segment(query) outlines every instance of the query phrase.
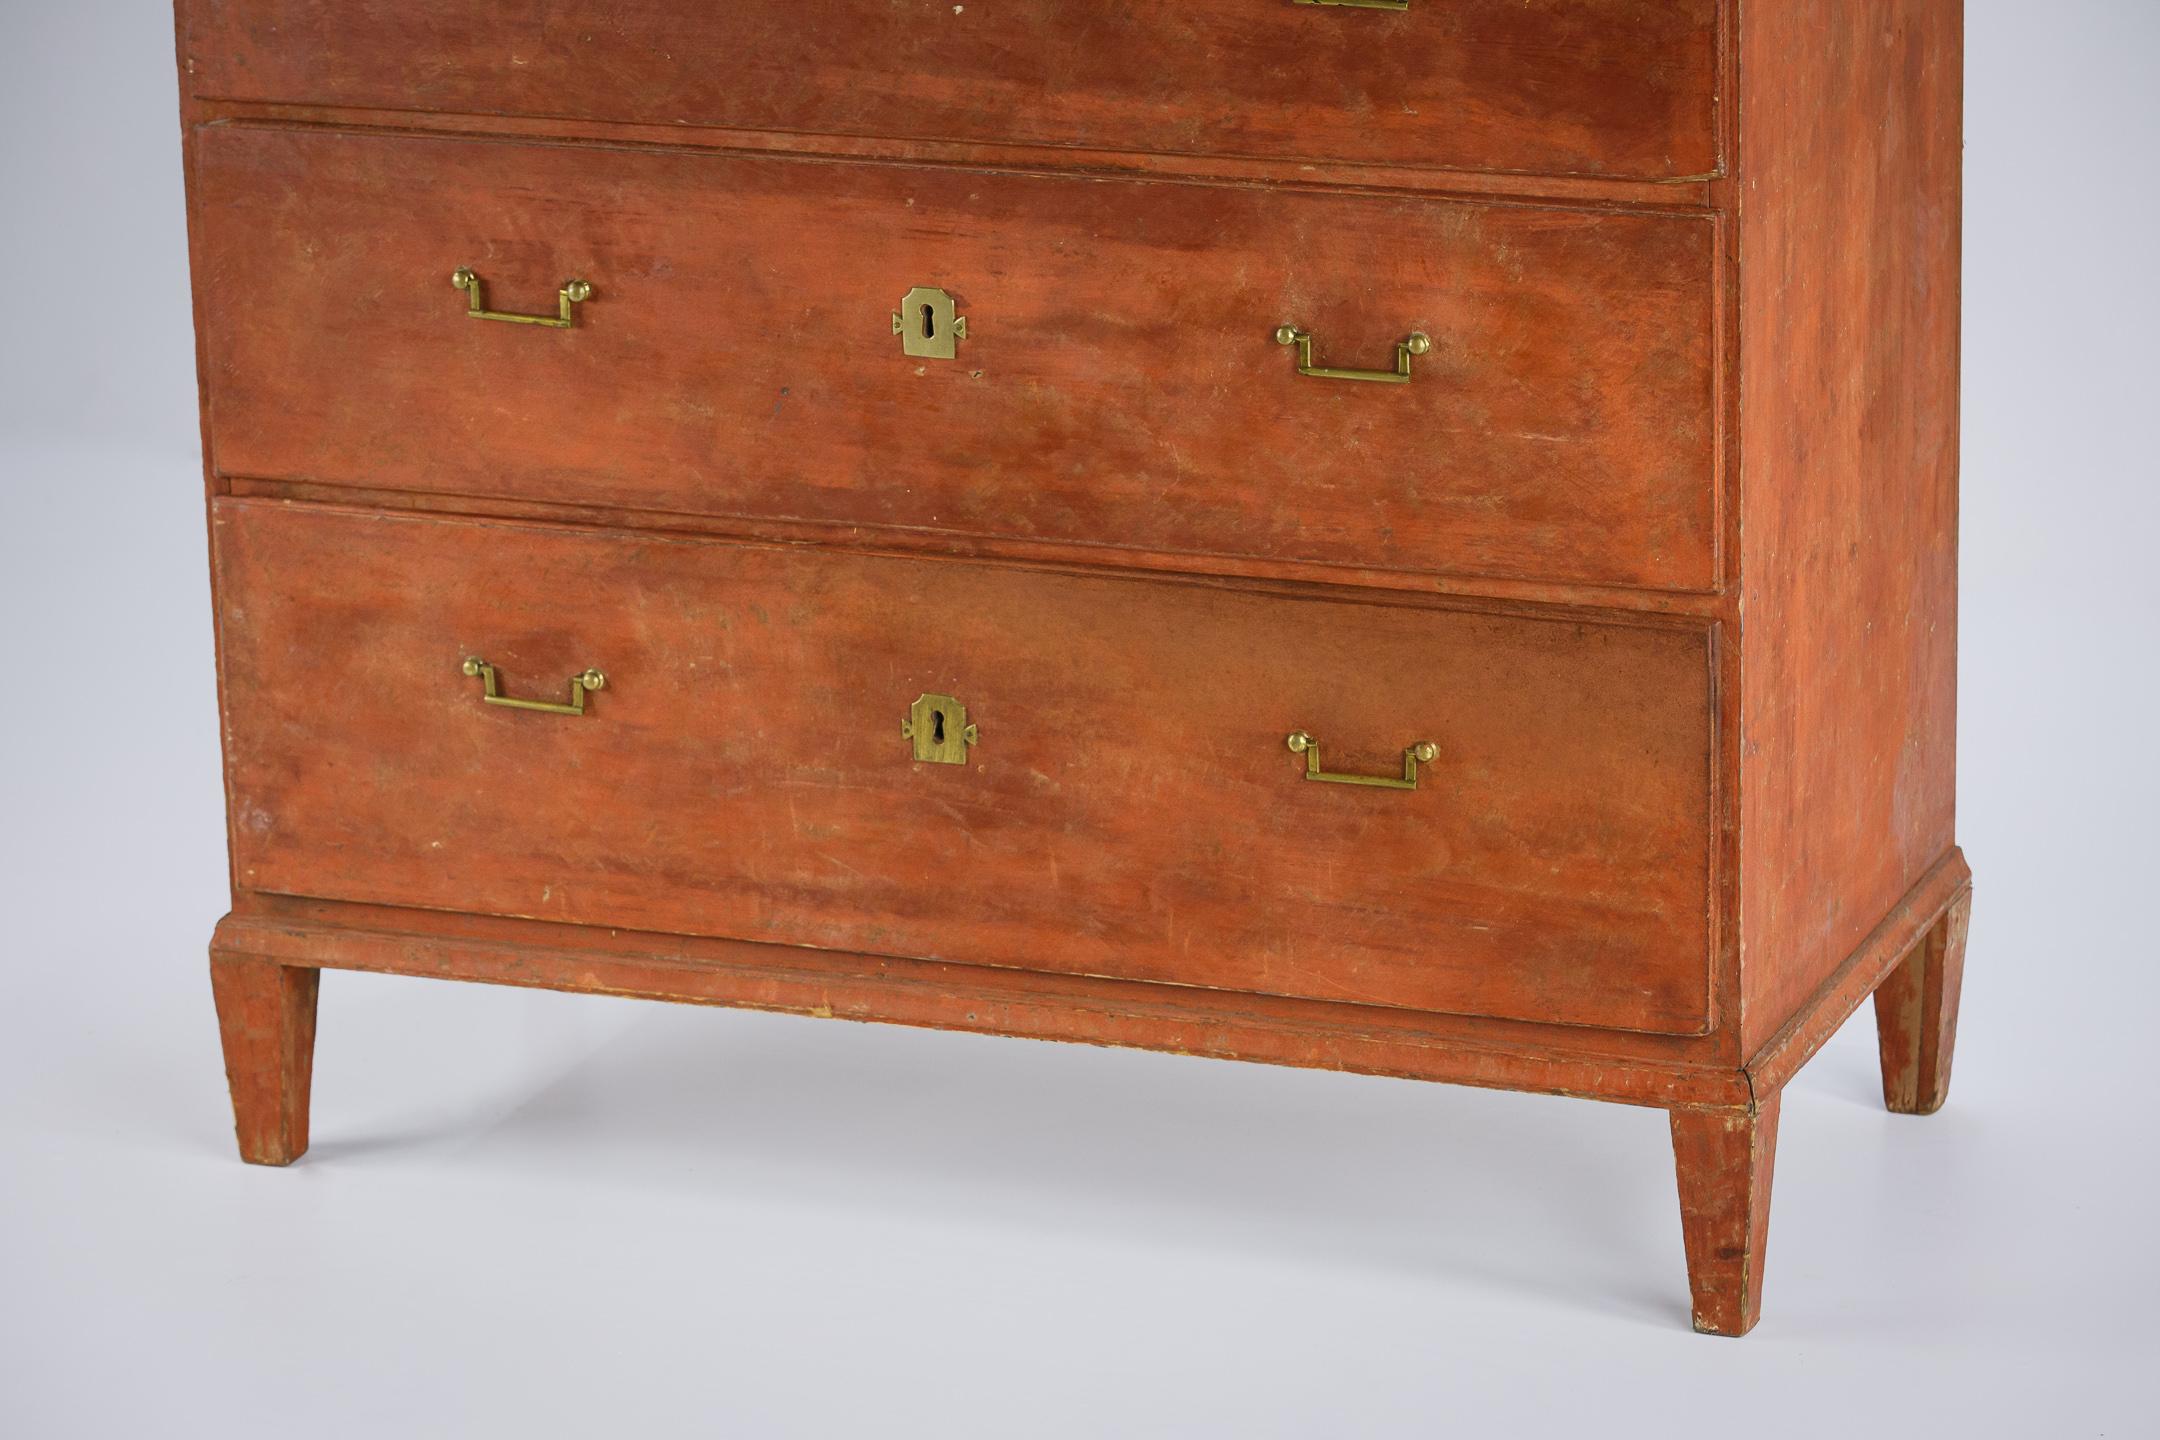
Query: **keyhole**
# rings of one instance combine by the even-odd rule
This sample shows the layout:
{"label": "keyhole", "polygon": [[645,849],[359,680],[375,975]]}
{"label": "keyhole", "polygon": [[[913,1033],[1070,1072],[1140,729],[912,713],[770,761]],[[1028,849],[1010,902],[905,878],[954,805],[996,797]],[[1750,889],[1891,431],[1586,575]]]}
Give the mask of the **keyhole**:
{"label": "keyhole", "polygon": [[933,732],[932,736],[934,743],[942,744],[946,741],[945,724],[945,717],[942,711],[933,711]]}
{"label": "keyhole", "polygon": [[921,328],[923,339],[935,339],[935,318],[933,306],[924,303],[921,307]]}

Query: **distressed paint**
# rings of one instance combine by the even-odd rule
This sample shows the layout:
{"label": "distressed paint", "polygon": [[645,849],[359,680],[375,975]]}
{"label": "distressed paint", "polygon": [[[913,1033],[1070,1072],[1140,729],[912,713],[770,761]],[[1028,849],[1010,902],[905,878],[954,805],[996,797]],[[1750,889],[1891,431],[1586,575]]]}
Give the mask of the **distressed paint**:
{"label": "distressed paint", "polygon": [[213,954],[210,968],[240,1152],[249,1163],[277,1166],[289,1165],[308,1149],[309,1109],[320,971],[310,968],[286,966],[261,957],[222,950]]}
{"label": "distressed paint", "polygon": [[183,68],[190,93],[210,98],[533,116],[832,135],[939,139],[1287,159],[1336,158],[1362,162],[1670,180],[1715,171],[1717,0],[1449,0],[1404,14],[1297,6],[1289,0],[1185,0],[1176,4],[1075,3],[1071,0],[745,0],[688,5],[675,0],[439,0],[419,5],[359,0],[204,0],[183,7]]}
{"label": "distressed paint", "polygon": [[1785,0],[1741,6],[1740,344],[1743,661],[1741,823],[1744,1048],[1751,1051],[1774,1034],[1954,842],[1962,5],[1943,0]]}
{"label": "distressed paint", "polygon": [[1892,1112],[1919,1115],[1934,1114],[1946,1101],[1950,1080],[1970,912],[1970,892],[1958,897],[1874,994],[1885,1104]]}
{"label": "distressed paint", "polygon": [[[1697,1327],[1735,1335],[1759,1315],[1779,1092],[1871,993],[1891,1109],[1930,1112],[1949,1083],[1971,882],[1952,827],[1960,8],[1953,0],[1469,0],[1392,15],[1253,1],[735,4],[185,0],[176,5],[235,871],[211,966],[242,1155],[281,1165],[305,1150],[317,971],[349,968],[788,1011],[1549,1092],[1669,1109]],[[1355,768],[1388,769],[1411,738],[1441,744],[1426,790],[1397,796],[1306,785],[1274,730],[1308,728]],[[925,688],[961,694],[984,733],[968,768],[900,766],[899,710]],[[1316,332],[1324,364],[1376,364],[1413,327],[1437,342],[1402,390],[1300,381],[1269,334],[1286,321]],[[924,283],[951,288],[972,324],[958,361],[897,368],[890,304]],[[456,664],[478,651],[522,694],[552,694],[588,663],[611,674],[583,720],[484,711]],[[545,309],[573,274],[597,286],[572,332],[469,323],[447,272],[474,264],[503,309]],[[1445,721],[1442,734],[1396,734],[1407,711]]]}
{"label": "distressed paint", "polygon": [[1760,1318],[1772,1181],[1781,1095],[1776,1091],[1747,1106],[1728,1110],[1673,1110],[1670,1123],[1680,1198],[1684,1243],[1693,1298],[1693,1325],[1701,1333],[1738,1337],[1750,1331]]}
{"label": "distressed paint", "polygon": [[[1370,1004],[1693,1035],[1708,1027],[1711,754],[1707,636],[1695,622],[1602,623],[1495,616],[1414,603],[1353,603],[971,562],[876,557],[226,500],[215,507],[236,858],[244,887],[282,893],[899,954]],[[963,767],[917,763],[899,727],[925,690],[957,697],[981,732]],[[1414,793],[1310,783],[1284,739],[1301,728],[1320,737],[1331,768],[1400,774],[1404,746],[1429,738],[1440,748]],[[490,708],[459,665],[483,654],[515,695],[560,699],[568,676],[597,666],[609,681],[576,719]]]}
{"label": "distressed paint", "polygon": [[[1089,547],[1107,560],[1131,550],[1700,592],[1716,588],[1715,223],[1711,217],[976,171],[223,126],[199,139],[214,461],[220,474]],[[913,287],[949,288],[971,326],[953,361],[907,357],[890,316]],[[1314,333],[1321,364],[1386,368],[1412,330],[1434,340],[1406,387],[1302,378],[1274,330],[1292,321]],[[567,332],[470,321],[448,275],[465,264],[480,272],[494,307],[551,313],[567,278],[595,287]]]}

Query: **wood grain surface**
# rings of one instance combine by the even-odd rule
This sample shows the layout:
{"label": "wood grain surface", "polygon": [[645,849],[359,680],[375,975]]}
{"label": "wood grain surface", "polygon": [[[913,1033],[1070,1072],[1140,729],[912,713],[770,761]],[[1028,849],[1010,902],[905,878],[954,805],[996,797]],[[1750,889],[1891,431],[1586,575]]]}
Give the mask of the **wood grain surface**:
{"label": "wood grain surface", "polygon": [[1960,896],[1873,994],[1885,1104],[1894,1113],[1925,1115],[1939,1110],[1948,1099],[1970,915],[1970,891]]}
{"label": "wood grain surface", "polygon": [[1774,1091],[1745,1107],[1726,1111],[1673,1110],[1670,1119],[1696,1331],[1731,1337],[1743,1336],[1759,1323],[1781,1094]]}
{"label": "wood grain surface", "polygon": [[[243,887],[331,898],[763,940],[1406,1007],[1686,1034],[1707,1025],[1711,712],[1707,631],[1691,621],[1638,626],[1518,619],[1394,605],[1299,601],[1203,586],[227,501],[215,509],[236,858]],[[916,763],[899,727],[923,692],[956,696],[982,734],[966,766]],[[1307,782],[1284,737],[1300,728],[1320,738],[1328,770],[1401,775],[1404,747],[1428,739],[1440,748],[1415,793]],[[609,680],[580,718],[491,709],[459,663],[472,654],[496,664],[510,693],[561,701],[570,675],[597,666]]]}
{"label": "wood grain surface", "polygon": [[[1696,590],[1715,584],[1714,223],[1707,218],[873,166],[218,126],[199,145],[210,402],[217,469],[235,475],[1194,553]],[[970,327],[953,362],[906,356],[891,317],[913,287],[948,288]],[[1274,332],[1285,323],[1312,331],[1320,364],[1387,370],[1413,330],[1434,341],[1404,386],[1302,378]],[[565,279],[594,285],[570,331],[472,321],[448,279],[463,264],[481,273],[491,307],[551,314]]]}
{"label": "wood grain surface", "polygon": [[421,5],[352,0],[182,0],[183,83],[191,94],[214,98],[809,132],[1670,179],[1715,171],[1717,0],[1419,0],[1407,14],[1297,5],[1288,0],[1186,0],[1177,4],[1085,3],[1063,0],[730,0],[720,5],[651,0],[437,0]]}
{"label": "wood grain surface", "polygon": [[[1871,994],[1889,1108],[1927,1114],[1948,1091],[1972,885],[1954,828],[1962,4],[1948,0],[1416,0],[1401,14],[1267,0],[734,0],[177,1],[235,893],[211,962],[242,1155],[280,1165],[305,1150],[317,969],[338,967],[782,1010],[1592,1096],[1669,1109],[1697,1328],[1740,1335],[1758,1319],[1781,1089]],[[970,329],[951,362],[904,356],[890,316],[915,286],[950,290]],[[924,692],[955,695],[980,732],[964,766],[917,763],[899,724]],[[1312,331],[1321,365],[1383,369],[1412,330],[1433,340],[1405,387],[1300,378],[1276,326]],[[471,321],[449,274],[474,267],[495,309],[547,313],[573,277],[594,287],[564,331]],[[1405,745],[1436,743],[1414,792],[1311,783],[1283,739],[1314,733],[1329,771],[1400,775]],[[517,696],[559,700],[588,666],[608,675],[580,717],[483,705],[474,654]]]}
{"label": "wood grain surface", "polygon": [[308,1149],[312,1074],[320,975],[315,968],[285,966],[264,958],[220,949],[212,954],[210,970],[240,1154],[250,1163],[282,1167],[299,1158]]}
{"label": "wood grain surface", "polygon": [[1741,349],[1742,631],[1741,908],[1744,1047],[1751,1052],[1777,1031],[1954,841],[1962,6],[1937,0],[1795,0],[1742,8]]}

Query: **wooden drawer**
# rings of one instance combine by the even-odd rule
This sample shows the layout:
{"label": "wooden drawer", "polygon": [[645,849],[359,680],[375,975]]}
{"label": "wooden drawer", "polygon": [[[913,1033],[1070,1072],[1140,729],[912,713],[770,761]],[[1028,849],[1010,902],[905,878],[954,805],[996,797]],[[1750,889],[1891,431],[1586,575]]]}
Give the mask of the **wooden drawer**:
{"label": "wooden drawer", "polygon": [[[1702,216],[1271,191],[1246,187],[216,126],[200,135],[197,205],[215,462],[222,474],[1136,550],[1675,590],[1715,584],[1715,222]],[[924,285],[950,290],[969,326],[953,360],[909,357],[892,326],[905,296]],[[451,274],[475,268],[490,307],[549,313],[568,278],[593,285],[568,330],[472,321]],[[1431,337],[1405,385],[1301,377],[1281,324],[1311,331],[1319,365],[1389,369],[1412,332]]]}
{"label": "wooden drawer", "polygon": [[[223,499],[213,508],[236,871],[243,889],[683,934],[709,935],[1424,1010],[1683,1034],[1704,1031],[1709,1009],[1712,703],[1708,632],[1676,621],[1619,625],[1306,598],[1209,585]],[[924,693],[954,696],[980,733],[963,764],[918,762],[901,722]],[[597,666],[607,680],[578,717],[490,707],[461,661],[490,661],[505,694],[565,701],[569,675]],[[1414,791],[1310,782],[1286,735],[1317,736],[1327,771],[1402,776],[1405,746],[1436,744]]]}
{"label": "wooden drawer", "polygon": [[439,0],[419,5],[366,0],[188,0],[182,6],[183,67],[195,95],[224,99],[724,127],[854,137],[884,137],[1655,179],[1701,176],[1716,170],[1716,0],[1415,0],[1405,14],[1263,0],[1139,4],[1115,0],[737,0],[699,6],[655,0],[530,4],[523,0]]}

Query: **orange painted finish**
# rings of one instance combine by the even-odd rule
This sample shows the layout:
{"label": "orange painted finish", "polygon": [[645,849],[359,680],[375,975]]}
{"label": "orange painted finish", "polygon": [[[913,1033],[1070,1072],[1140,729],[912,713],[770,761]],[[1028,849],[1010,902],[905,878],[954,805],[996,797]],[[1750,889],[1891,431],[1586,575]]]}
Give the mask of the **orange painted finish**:
{"label": "orange painted finish", "polygon": [[320,973],[317,969],[285,966],[257,957],[222,951],[213,954],[210,967],[241,1156],[250,1163],[280,1166],[292,1163],[308,1149],[309,1107]]}
{"label": "orange painted finish", "polygon": [[249,892],[215,930],[217,953],[275,958],[279,963],[763,1010],[800,1015],[1173,1052],[1197,1056],[1590,1098],[1661,1108],[1728,1110],[1749,1102],[1747,1078],[1739,1069],[1691,1058],[1699,1040],[1627,1032],[1575,1031],[1582,1043],[1555,1047],[1552,1027],[1394,1009],[810,948],[309,900]]}
{"label": "orange painted finish", "polygon": [[185,88],[197,97],[795,132],[1666,179],[1706,175],[1717,169],[1716,0],[1417,0],[1408,14],[1295,5],[1289,0],[1188,0],[1159,4],[1016,0],[734,0],[686,5],[676,0],[445,0],[397,5],[368,0],[204,0],[181,8]]}
{"label": "orange painted finish", "polygon": [[[1927,1114],[1948,1092],[1972,882],[1954,835],[1961,6],[1949,0],[1415,0],[1400,14],[1267,0],[563,1],[178,0],[234,885],[211,964],[242,1155],[280,1165],[305,1150],[317,972],[342,968],[722,1004],[1587,1096],[1669,1109],[1696,1327],[1740,1335],[1758,1318],[1781,1088],[1871,995],[1889,1109]],[[905,356],[890,317],[910,288],[949,290],[970,327],[953,361]],[[927,692],[955,696],[978,731],[964,766],[918,763],[900,722]],[[1320,365],[1384,370],[1413,330],[1431,337],[1406,386],[1301,378],[1275,328],[1310,330]],[[565,280],[593,285],[566,330],[474,322],[449,274],[476,268],[493,309],[550,314]],[[1401,775],[1405,745],[1435,743],[1415,790],[1313,784],[1283,739],[1313,733],[1327,771]],[[466,657],[485,657],[509,696],[559,701],[588,666],[607,674],[580,716],[487,706]]]}
{"label": "orange painted finish", "polygon": [[1884,985],[1913,951],[1954,909],[1971,904],[1972,876],[1961,850],[1954,848],[1930,870],[1769,1041],[1749,1054],[1744,1066],[1754,1093],[1763,1094],[1780,1089],[1813,1057],[1830,1036]]}
{"label": "orange painted finish", "polygon": [[[201,136],[198,174],[215,465],[221,474],[1192,554],[1696,591],[1716,585],[1715,224],[1710,218],[778,159],[224,127]],[[906,356],[891,317],[915,286],[949,288],[969,326],[953,361]],[[1313,333],[1318,364],[1387,370],[1412,331],[1432,338],[1406,386],[1302,378],[1274,332],[1289,323]],[[471,321],[449,277],[462,264],[481,273],[491,307],[551,314],[565,279],[594,286],[569,331]]]}
{"label": "orange painted finish", "polygon": [[1958,355],[1961,164],[1962,6],[1945,0],[1783,0],[1742,7],[1741,393],[1753,397],[1741,416],[1741,581],[1744,599],[1741,931],[1752,939],[1743,972],[1742,1041],[1750,1052],[1778,1031],[1955,840]]}
{"label": "orange painted finish", "polygon": [[[237,869],[243,887],[298,895],[789,943],[1377,1005],[1689,1035],[1708,1025],[1711,771],[1709,635],[1695,623],[1598,624],[1255,594],[1214,586],[221,501],[214,512]],[[924,692],[956,696],[982,734],[964,766],[916,762],[900,726]],[[489,708],[459,662],[472,654],[494,663],[511,693],[562,701],[569,676],[597,666],[608,680],[579,718]],[[1327,770],[1400,776],[1406,745],[1436,743],[1415,792],[1309,782],[1287,734],[1316,735]]]}
{"label": "orange painted finish", "polygon": [[1970,911],[1970,894],[1962,895],[1873,994],[1886,1108],[1896,1113],[1931,1115],[1945,1104],[1950,1081]]}
{"label": "orange painted finish", "polygon": [[1693,1298],[1693,1325],[1702,1333],[1738,1337],[1750,1331],[1760,1319],[1770,1203],[1781,1095],[1774,1091],[1752,1106],[1722,1111],[1673,1110],[1670,1121],[1680,1196],[1684,1241]]}

